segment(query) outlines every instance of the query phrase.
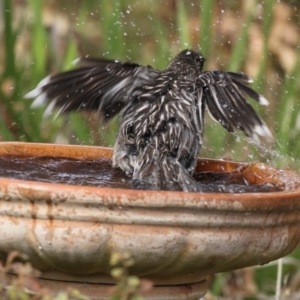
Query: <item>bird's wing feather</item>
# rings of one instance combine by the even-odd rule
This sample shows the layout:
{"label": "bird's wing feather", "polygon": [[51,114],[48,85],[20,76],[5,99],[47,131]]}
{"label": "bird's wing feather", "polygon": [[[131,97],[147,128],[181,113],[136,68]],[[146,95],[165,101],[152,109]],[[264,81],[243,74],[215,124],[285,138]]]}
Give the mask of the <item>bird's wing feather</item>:
{"label": "bird's wing feather", "polygon": [[128,95],[134,82],[142,76],[145,77],[153,75],[156,71],[149,66],[145,67],[130,62],[124,63],[102,59],[96,59],[84,58],[77,60],[79,68],[61,73],[52,75],[47,77],[41,81],[37,88],[25,95],[25,98],[36,98],[31,106],[37,107],[49,102],[49,108],[45,112],[51,112],[51,108],[56,107],[60,108],[59,112],[67,112],[75,110],[96,110],[106,121],[118,114],[128,103],[129,99]]}
{"label": "bird's wing feather", "polygon": [[208,110],[211,116],[230,132],[232,132],[238,129],[244,131],[246,135],[258,141],[256,134],[270,138],[272,138],[272,134],[262,119],[258,115],[252,107],[246,100],[245,97],[248,96],[264,105],[268,104],[267,100],[250,88],[248,84],[252,82],[251,78],[243,74],[230,72],[218,71],[211,72],[203,72],[197,79],[196,85],[203,90],[203,92]]}

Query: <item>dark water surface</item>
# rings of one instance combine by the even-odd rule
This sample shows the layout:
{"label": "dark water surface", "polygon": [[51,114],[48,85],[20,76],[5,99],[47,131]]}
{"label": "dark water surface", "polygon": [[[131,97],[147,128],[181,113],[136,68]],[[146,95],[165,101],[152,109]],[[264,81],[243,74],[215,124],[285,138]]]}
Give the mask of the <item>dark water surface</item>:
{"label": "dark water surface", "polygon": [[[43,157],[26,157],[6,156],[0,158],[0,177],[33,181],[53,183],[60,183],[74,185],[103,187],[124,188],[130,189],[131,176],[127,174],[118,168],[112,168],[111,160],[83,160],[68,158],[41,156]],[[269,184],[257,185],[249,185],[242,176],[237,173],[225,173],[201,172],[194,174],[195,180],[210,187],[205,192],[268,192],[278,190],[275,186]]]}

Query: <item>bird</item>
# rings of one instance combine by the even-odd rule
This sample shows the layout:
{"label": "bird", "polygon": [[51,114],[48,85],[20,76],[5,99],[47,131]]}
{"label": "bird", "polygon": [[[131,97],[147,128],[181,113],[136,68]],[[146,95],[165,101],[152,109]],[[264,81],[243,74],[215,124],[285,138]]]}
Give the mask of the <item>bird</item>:
{"label": "bird", "polygon": [[74,111],[95,111],[103,121],[107,122],[117,115],[121,114],[112,160],[113,167],[119,167],[131,176],[131,187],[136,189],[199,192],[203,191],[203,184],[196,182],[193,176],[196,166],[199,153],[203,143],[203,137],[205,110],[217,122],[230,132],[243,131],[247,137],[257,141],[259,136],[272,137],[270,130],[246,99],[247,96],[262,105],[268,105],[268,100],[250,87],[253,79],[245,74],[221,70],[209,71],[203,71],[203,67],[206,60],[201,52],[190,49],[186,49],[177,54],[165,70],[157,70],[149,65],[145,66],[131,62],[124,62],[102,58],[83,57],[76,60],[77,68],[48,76],[41,81],[34,90],[24,96],[33,100],[32,109],[47,104],[45,115],[51,114],[56,107],[58,114]]}

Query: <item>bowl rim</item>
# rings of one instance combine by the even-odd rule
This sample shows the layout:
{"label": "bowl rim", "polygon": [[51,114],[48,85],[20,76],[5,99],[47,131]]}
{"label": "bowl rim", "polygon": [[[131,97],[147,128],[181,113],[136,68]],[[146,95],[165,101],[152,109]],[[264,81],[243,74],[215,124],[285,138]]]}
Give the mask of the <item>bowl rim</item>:
{"label": "bowl rim", "polygon": [[[267,193],[211,193],[171,191],[136,190],[117,188],[71,185],[59,183],[53,183],[12,179],[0,177],[0,186],[5,188],[14,187],[20,189],[30,198],[30,191],[34,190],[41,194],[50,196],[53,191],[59,189],[67,193],[85,194],[89,198],[88,196],[93,196],[99,203],[107,205],[113,205],[151,207],[171,207],[211,209],[211,204],[213,201],[213,209],[225,209],[229,207],[235,210],[256,210],[259,206],[259,210],[274,210],[275,205],[278,210],[288,211],[300,209],[300,190],[286,191],[279,191]],[[72,151],[77,149],[91,152],[89,158],[98,158],[101,151],[102,157],[110,159],[112,156],[112,148],[93,146],[69,145],[38,143],[14,142],[0,142],[0,157],[3,153],[8,154],[4,147],[14,149],[21,154],[25,154],[20,150],[20,146],[25,146],[30,150],[34,149],[49,148]],[[248,163],[213,159],[202,158],[198,161],[206,161],[219,162],[233,164],[237,166],[244,166]],[[50,156],[61,157],[58,152]],[[75,152],[74,156],[78,155]],[[84,160],[85,158],[81,155]]]}

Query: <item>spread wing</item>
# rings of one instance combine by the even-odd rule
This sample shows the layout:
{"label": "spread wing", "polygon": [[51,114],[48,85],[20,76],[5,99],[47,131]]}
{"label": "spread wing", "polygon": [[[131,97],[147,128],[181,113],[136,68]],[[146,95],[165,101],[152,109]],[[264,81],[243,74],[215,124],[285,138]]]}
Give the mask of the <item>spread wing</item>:
{"label": "spread wing", "polygon": [[109,60],[101,59],[81,58],[76,61],[79,62],[79,68],[61,73],[51,75],[43,79],[35,89],[27,94],[24,98],[35,98],[32,107],[38,107],[50,102],[44,114],[50,114],[54,107],[58,107],[60,113],[76,110],[96,110],[102,116],[104,120],[108,120],[121,112],[129,102],[128,96],[134,85],[138,85],[140,80],[150,78],[157,75],[158,71],[149,66],[145,67],[138,64],[128,62],[124,63]]}
{"label": "spread wing", "polygon": [[262,119],[258,115],[251,105],[246,101],[245,96],[248,96],[263,105],[268,105],[268,101],[262,96],[249,87],[249,83],[253,82],[251,78],[241,73],[237,73],[221,71],[215,71],[211,72],[203,72],[197,79],[197,87],[203,89],[203,94],[205,98],[206,106],[211,116],[230,132],[232,132],[238,129],[245,132],[246,135],[257,141],[258,139],[257,135],[265,136],[272,139],[272,134]]}

